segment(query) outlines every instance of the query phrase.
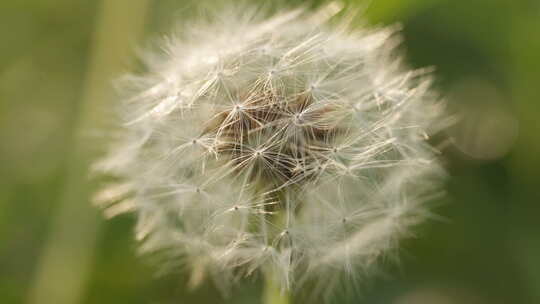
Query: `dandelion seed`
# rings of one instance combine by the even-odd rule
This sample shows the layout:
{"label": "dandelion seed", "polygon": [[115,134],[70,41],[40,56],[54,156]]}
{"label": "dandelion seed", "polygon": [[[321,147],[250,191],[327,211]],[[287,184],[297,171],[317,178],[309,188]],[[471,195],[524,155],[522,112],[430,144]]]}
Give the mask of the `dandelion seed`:
{"label": "dandelion seed", "polygon": [[282,288],[295,290],[308,281],[344,273],[353,277],[356,269],[368,269],[381,254],[390,253],[400,238],[409,235],[409,228],[428,216],[424,203],[429,194],[437,189],[442,172],[433,149],[425,139],[442,128],[443,105],[429,88],[429,75],[421,71],[409,71],[403,67],[395,51],[397,35],[394,28],[347,30],[316,21],[314,15],[299,10],[267,17],[244,9],[219,15],[212,22],[188,27],[183,35],[170,37],[162,47],[165,51],[148,57],[146,74],[130,78],[127,98],[121,109],[125,115],[120,138],[114,141],[109,154],[98,165],[99,169],[123,181],[122,186],[113,185],[96,197],[119,202],[102,204],[112,213],[133,212],[138,215],[137,234],[144,252],[166,252],[168,258],[182,260],[192,268],[197,282],[207,273],[223,285],[258,271],[275,273]]}

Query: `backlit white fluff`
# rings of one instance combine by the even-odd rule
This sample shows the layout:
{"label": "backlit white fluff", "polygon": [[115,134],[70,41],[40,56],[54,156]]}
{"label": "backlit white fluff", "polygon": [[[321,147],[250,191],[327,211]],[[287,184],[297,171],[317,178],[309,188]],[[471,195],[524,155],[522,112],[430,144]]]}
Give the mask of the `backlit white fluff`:
{"label": "backlit white fluff", "polygon": [[442,106],[430,89],[430,81],[422,71],[404,69],[395,51],[397,40],[394,28],[351,30],[345,26],[330,26],[302,10],[298,10],[266,17],[245,8],[215,16],[204,22],[186,24],[180,33],[163,40],[160,50],[145,56],[147,72],[128,77],[127,97],[120,107],[123,119],[121,133],[114,139],[109,154],[95,166],[120,181],[97,194],[97,201],[105,206],[109,215],[133,211],[137,216],[136,234],[143,252],[161,252],[171,267],[184,266],[192,269],[194,282],[209,274],[220,284],[225,285],[244,275],[268,271],[278,276],[283,288],[294,289],[306,282],[321,282],[327,289],[335,277],[360,273],[395,246],[400,238],[409,235],[409,228],[429,215],[423,203],[436,191],[441,174],[434,151],[425,140],[441,127]]}

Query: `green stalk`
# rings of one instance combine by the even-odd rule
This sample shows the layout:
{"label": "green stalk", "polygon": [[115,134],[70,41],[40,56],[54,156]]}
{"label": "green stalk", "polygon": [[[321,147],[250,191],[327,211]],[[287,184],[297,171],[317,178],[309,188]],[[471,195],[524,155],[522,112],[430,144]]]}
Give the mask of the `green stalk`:
{"label": "green stalk", "polygon": [[[289,290],[282,288],[280,282],[278,275],[271,265],[264,271],[264,285],[263,304],[288,304],[292,303],[290,294]],[[285,228],[286,226],[285,201],[286,203],[285,193],[279,192],[280,193],[275,193],[277,201],[281,202],[281,207],[284,209],[279,212],[270,216],[269,221],[273,223],[276,227],[280,227]]]}
{"label": "green stalk", "polygon": [[265,281],[263,299],[263,304],[289,304],[291,303],[290,299],[290,295],[289,291],[281,289],[279,282],[276,277],[274,273],[268,270],[265,274]]}

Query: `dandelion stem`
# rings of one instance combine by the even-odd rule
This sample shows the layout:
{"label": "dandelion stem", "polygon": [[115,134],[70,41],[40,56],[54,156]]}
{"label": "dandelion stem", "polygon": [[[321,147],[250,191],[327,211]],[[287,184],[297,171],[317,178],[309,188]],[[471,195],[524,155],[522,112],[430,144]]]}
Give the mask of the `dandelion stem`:
{"label": "dandelion stem", "polygon": [[276,278],[274,272],[266,272],[265,277],[265,284],[264,289],[263,300],[263,304],[291,304],[289,291],[282,289],[280,283]]}

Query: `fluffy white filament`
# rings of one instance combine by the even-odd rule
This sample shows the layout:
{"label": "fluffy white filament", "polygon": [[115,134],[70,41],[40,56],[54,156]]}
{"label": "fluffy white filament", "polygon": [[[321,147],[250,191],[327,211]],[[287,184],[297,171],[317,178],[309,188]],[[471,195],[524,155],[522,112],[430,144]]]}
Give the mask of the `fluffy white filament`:
{"label": "fluffy white filament", "polygon": [[171,265],[181,264],[193,270],[195,282],[207,272],[222,284],[263,269],[278,275],[283,288],[292,288],[319,277],[327,279],[342,273],[354,274],[369,267],[380,255],[395,247],[397,240],[409,234],[409,228],[429,215],[423,204],[437,189],[441,170],[426,139],[441,126],[442,105],[431,91],[426,71],[405,70],[395,52],[397,38],[393,28],[349,30],[345,27],[327,26],[301,10],[264,17],[245,9],[216,16],[209,21],[190,25],[164,41],[160,51],[145,56],[147,73],[128,77],[127,97],[120,108],[124,119],[121,132],[114,140],[109,154],[97,164],[98,169],[116,177],[119,182],[110,185],[97,195],[97,202],[105,205],[108,215],[134,211],[138,219],[136,235],[144,252],[161,252]]}

